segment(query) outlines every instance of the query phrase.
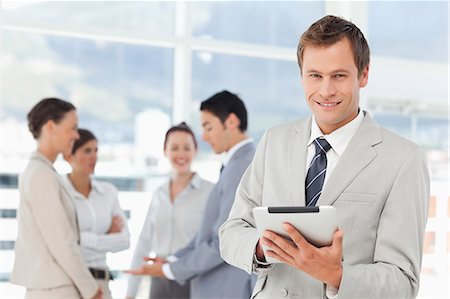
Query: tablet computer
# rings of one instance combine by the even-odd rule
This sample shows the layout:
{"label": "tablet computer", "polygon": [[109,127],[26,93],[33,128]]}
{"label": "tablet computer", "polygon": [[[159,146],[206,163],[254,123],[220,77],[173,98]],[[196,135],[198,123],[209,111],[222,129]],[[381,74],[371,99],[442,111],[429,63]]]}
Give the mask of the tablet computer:
{"label": "tablet computer", "polygon": [[[261,238],[265,230],[270,230],[291,240],[286,232],[281,225],[286,222],[294,226],[303,236],[308,241],[315,246],[319,247],[331,245],[334,233],[338,228],[338,221],[335,207],[331,206],[317,206],[309,207],[287,206],[281,207],[257,207],[253,209],[253,213],[255,220],[257,230]],[[270,258],[266,256],[267,261],[271,263],[280,263],[280,261]],[[264,252],[268,249],[263,245]]]}

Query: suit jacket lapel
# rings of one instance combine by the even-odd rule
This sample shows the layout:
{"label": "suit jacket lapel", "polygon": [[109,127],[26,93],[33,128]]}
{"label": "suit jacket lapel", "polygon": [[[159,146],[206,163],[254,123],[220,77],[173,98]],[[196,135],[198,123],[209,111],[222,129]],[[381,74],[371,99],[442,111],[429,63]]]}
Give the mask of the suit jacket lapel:
{"label": "suit jacket lapel", "polygon": [[312,118],[310,116],[308,119],[302,120],[296,123],[294,127],[294,133],[288,141],[287,153],[288,161],[288,174],[290,182],[292,198],[291,204],[297,206],[305,206],[305,180],[307,148],[307,143],[310,135]]}
{"label": "suit jacket lapel", "polygon": [[363,169],[376,157],[377,153],[373,148],[373,146],[381,142],[382,142],[381,131],[380,127],[375,123],[369,115],[366,112],[363,121],[353,137],[350,141],[347,147],[324,187],[320,198],[317,205],[330,205],[334,203],[342,192]]}
{"label": "suit jacket lapel", "polygon": [[236,159],[240,159],[240,156],[246,153],[246,151],[251,150],[249,149],[254,149],[254,144],[255,143],[251,142],[244,145],[235,152],[232,156],[230,160],[230,161]]}

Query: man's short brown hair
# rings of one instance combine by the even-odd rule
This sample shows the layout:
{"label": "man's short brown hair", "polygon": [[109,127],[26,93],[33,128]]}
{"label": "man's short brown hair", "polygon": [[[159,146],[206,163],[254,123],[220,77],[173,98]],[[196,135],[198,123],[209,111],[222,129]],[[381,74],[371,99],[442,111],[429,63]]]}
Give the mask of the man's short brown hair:
{"label": "man's short brown hair", "polygon": [[350,42],[353,53],[355,64],[358,70],[358,75],[361,75],[363,70],[370,63],[370,52],[368,44],[363,34],[358,27],[351,22],[336,16],[328,15],[313,23],[302,35],[297,50],[297,58],[300,69],[302,72],[303,52],[306,47],[311,45],[316,46],[328,46],[332,45],[346,37]]}

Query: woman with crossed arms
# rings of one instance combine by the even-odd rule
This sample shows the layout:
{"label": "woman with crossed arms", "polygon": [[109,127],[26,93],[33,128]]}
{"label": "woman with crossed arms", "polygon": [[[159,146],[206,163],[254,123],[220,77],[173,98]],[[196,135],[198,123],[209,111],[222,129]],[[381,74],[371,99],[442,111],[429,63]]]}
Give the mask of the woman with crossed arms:
{"label": "woman with crossed arms", "polygon": [[63,176],[63,180],[74,199],[77,213],[80,232],[80,243],[83,257],[92,274],[102,288],[103,294],[103,298],[110,299],[111,295],[108,284],[111,277],[106,260],[106,253],[122,251],[128,248],[130,236],[128,228],[126,224],[126,217],[119,204],[117,190],[112,184],[95,180],[91,176],[94,172],[97,160],[98,143],[96,138],[91,131],[83,129],[78,129],[79,139],[75,141],[74,145],[70,153],[65,155],[65,159],[68,161],[72,168],[72,172]]}

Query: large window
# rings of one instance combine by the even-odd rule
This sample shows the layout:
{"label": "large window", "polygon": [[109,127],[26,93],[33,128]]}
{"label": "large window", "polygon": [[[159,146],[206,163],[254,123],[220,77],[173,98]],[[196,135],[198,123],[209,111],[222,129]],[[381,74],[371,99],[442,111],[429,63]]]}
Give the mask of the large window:
{"label": "large window", "polygon": [[372,52],[376,55],[388,56],[406,59],[413,59],[444,63],[448,63],[448,19],[448,1],[369,1],[368,6],[369,36]]}
{"label": "large window", "polygon": [[238,41],[248,43],[254,43],[295,48],[299,39],[299,34],[305,30],[312,22],[322,16],[324,4],[319,1],[312,2],[266,1],[210,1],[200,2],[192,2],[191,8],[193,23],[193,35],[205,38],[211,38],[221,40]]}
{"label": "large window", "polygon": [[[2,70],[3,78],[2,98],[4,117],[18,119],[15,123],[8,122],[3,129],[5,144],[10,144],[8,139],[16,139],[17,135],[7,133],[11,130],[15,130],[14,125],[25,126],[26,114],[32,105],[42,98],[52,96],[69,99],[76,105],[80,116],[80,126],[88,128],[95,132],[101,142],[110,149],[108,153],[109,159],[117,160],[125,158],[121,154],[125,149],[128,153],[127,159],[131,166],[134,162],[135,144],[138,135],[136,122],[144,110],[151,108],[167,115],[169,124],[172,105],[173,50],[169,49],[112,42],[107,42],[40,34],[6,31],[3,36]],[[3,155],[14,155],[28,153],[34,146],[30,147],[7,147],[3,149]],[[29,134],[21,130],[26,136],[20,137],[26,139]],[[152,137],[151,131],[147,137]],[[116,149],[110,145],[117,145]],[[116,173],[124,171],[119,169]]]}
{"label": "large window", "polygon": [[54,30],[67,33],[90,34],[100,36],[113,36],[131,38],[171,38],[174,34],[174,2],[166,1],[89,1],[88,4],[82,1],[10,1],[6,0],[2,7],[3,24],[9,26],[17,26],[21,28]]}

